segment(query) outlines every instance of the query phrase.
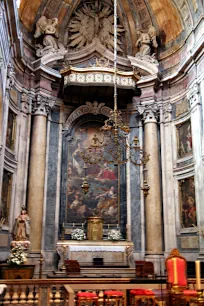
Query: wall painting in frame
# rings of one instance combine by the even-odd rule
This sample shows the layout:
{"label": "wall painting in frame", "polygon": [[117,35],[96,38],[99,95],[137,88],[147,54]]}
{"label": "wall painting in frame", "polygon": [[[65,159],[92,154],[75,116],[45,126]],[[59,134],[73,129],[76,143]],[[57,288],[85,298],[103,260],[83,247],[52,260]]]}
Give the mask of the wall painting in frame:
{"label": "wall painting in frame", "polygon": [[197,226],[196,209],[195,193],[194,176],[180,180],[179,181],[179,191],[180,205],[180,209],[181,227],[183,228],[187,228],[195,226]]}
{"label": "wall painting in frame", "polygon": [[181,124],[177,125],[177,148],[178,146],[177,153],[177,157],[180,158],[184,158],[190,155],[192,155],[193,151],[192,144],[192,139],[191,124],[190,119]]}

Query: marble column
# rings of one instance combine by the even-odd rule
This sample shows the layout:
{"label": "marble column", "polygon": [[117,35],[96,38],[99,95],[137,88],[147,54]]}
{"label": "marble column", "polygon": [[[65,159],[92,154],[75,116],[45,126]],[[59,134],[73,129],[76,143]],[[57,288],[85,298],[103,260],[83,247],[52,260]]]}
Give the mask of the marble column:
{"label": "marble column", "polygon": [[197,222],[198,232],[199,236],[200,248],[200,252],[199,256],[203,261],[204,257],[204,237],[203,233],[204,229],[204,207],[203,203],[204,195],[204,177],[203,172],[204,168],[202,158],[202,141],[203,135],[202,120],[202,112],[200,92],[200,88],[198,83],[194,83],[189,89],[187,97],[190,103],[191,111],[191,122],[192,136],[193,154],[194,158],[195,180],[195,192],[196,200]]}
{"label": "marble column", "polygon": [[154,255],[162,253],[162,229],[161,206],[161,196],[160,175],[159,152],[158,130],[157,121],[157,110],[156,103],[146,106],[144,112],[144,143],[145,153],[150,154],[150,158],[146,165],[146,172],[145,174],[147,182],[150,187],[148,194],[145,198],[145,207],[146,241],[146,255],[150,254]]}
{"label": "marble column", "polygon": [[30,236],[31,246],[31,250],[38,253],[41,249],[42,232],[43,216],[44,194],[45,173],[46,159],[46,146],[47,124],[47,116],[51,108],[54,104],[53,100],[49,98],[38,95],[35,103],[33,113],[34,117],[33,119],[32,134],[30,156],[29,174],[28,193],[28,213],[31,220],[31,232]]}

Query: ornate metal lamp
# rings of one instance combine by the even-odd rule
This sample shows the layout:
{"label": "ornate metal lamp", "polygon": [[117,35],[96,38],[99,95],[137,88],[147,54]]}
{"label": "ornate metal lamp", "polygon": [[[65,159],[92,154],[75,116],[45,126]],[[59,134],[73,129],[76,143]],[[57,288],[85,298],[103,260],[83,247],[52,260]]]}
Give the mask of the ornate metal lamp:
{"label": "ornate metal lamp", "polygon": [[114,109],[109,114],[109,116],[104,125],[101,129],[102,133],[101,139],[95,134],[91,141],[91,145],[87,148],[81,149],[81,156],[86,164],[96,164],[103,163],[119,165],[127,163],[129,161],[135,165],[139,165],[143,164],[143,160],[148,161],[149,157],[140,147],[138,137],[135,136],[130,142],[130,134],[129,136],[130,128],[124,124],[121,113],[118,109],[117,102],[117,0],[114,0]]}
{"label": "ornate metal lamp", "polygon": [[86,194],[87,194],[89,190],[89,186],[90,187],[88,182],[87,179],[86,175],[87,176],[86,170],[87,172],[87,167],[88,166],[84,165],[84,172],[85,176],[82,183],[81,187],[85,195]]}

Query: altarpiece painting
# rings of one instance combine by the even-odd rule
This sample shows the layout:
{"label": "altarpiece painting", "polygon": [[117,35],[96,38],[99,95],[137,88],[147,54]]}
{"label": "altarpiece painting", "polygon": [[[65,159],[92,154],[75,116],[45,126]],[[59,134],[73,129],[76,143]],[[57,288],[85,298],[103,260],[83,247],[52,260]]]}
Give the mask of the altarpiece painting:
{"label": "altarpiece painting", "polygon": [[196,210],[195,192],[194,177],[190,177],[180,180],[179,182],[180,210],[181,223],[181,227],[184,228],[192,227],[197,225]]}
{"label": "altarpiece painting", "polygon": [[89,122],[89,124],[84,124],[77,128],[76,128],[73,139],[69,144],[67,168],[67,184],[66,207],[66,223],[80,223],[85,221],[87,217],[95,216],[104,218],[104,223],[113,224],[119,224],[118,188],[118,167],[110,164],[87,164],[86,175],[90,187],[89,191],[85,196],[81,188],[82,181],[85,175],[84,162],[80,154],[81,148],[88,147],[90,144],[94,135],[97,135],[99,139],[102,139],[102,134],[100,130],[101,124],[96,122]]}

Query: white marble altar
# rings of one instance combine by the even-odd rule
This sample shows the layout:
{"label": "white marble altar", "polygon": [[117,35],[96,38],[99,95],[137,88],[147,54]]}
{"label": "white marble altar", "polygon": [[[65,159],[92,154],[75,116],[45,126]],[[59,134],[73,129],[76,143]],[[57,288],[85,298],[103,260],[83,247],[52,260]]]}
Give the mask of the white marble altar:
{"label": "white marble altar", "polygon": [[63,241],[58,241],[56,247],[57,251],[60,256],[60,259],[58,267],[61,268],[65,259],[73,260],[77,260],[81,266],[93,266],[93,258],[103,258],[104,266],[122,266],[126,265],[131,266],[131,258],[133,251],[133,243],[129,241],[87,241],[65,240]]}

